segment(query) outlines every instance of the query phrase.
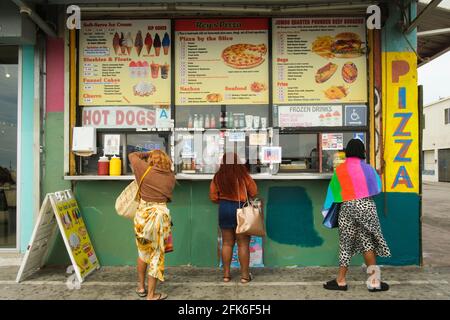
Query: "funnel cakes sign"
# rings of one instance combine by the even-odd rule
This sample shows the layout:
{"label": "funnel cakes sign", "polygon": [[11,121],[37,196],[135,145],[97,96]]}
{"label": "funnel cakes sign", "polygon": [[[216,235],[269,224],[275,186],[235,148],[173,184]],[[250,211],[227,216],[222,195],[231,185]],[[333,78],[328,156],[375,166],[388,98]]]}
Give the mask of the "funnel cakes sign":
{"label": "funnel cakes sign", "polygon": [[131,20],[109,21],[97,20],[99,21],[83,21],[80,33],[79,54],[79,104],[83,106],[112,105],[167,105],[171,103],[170,84],[171,40],[170,20]]}

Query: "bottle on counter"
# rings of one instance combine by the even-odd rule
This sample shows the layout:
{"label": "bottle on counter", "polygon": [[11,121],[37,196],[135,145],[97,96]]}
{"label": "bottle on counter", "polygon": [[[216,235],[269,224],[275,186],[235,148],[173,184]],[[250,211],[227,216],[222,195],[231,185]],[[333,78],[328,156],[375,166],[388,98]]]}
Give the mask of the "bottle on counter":
{"label": "bottle on counter", "polygon": [[221,128],[225,128],[225,125],[224,112],[221,112],[220,117],[220,126]]}
{"label": "bottle on counter", "polygon": [[224,123],[225,128],[229,128],[229,113],[227,112],[225,112]]}
{"label": "bottle on counter", "polygon": [[205,127],[204,122],[204,117],[202,113],[199,118],[199,126],[200,128],[204,128]]}
{"label": "bottle on counter", "polygon": [[206,114],[205,119],[205,128],[208,129],[210,128],[210,119],[209,114]]}
{"label": "bottle on counter", "polygon": [[194,123],[193,127],[196,128],[198,128],[199,127],[198,116],[196,113],[194,116]]}
{"label": "bottle on counter", "polygon": [[188,128],[193,128],[193,120],[192,115],[189,115],[188,124]]}
{"label": "bottle on counter", "polygon": [[115,156],[111,157],[110,164],[110,170],[109,172],[111,176],[120,176],[121,174],[121,167],[122,169],[121,159],[118,157]]}
{"label": "bottle on counter", "polygon": [[99,158],[98,163],[98,175],[109,175],[109,171],[110,163],[109,159],[107,156],[103,156]]}
{"label": "bottle on counter", "polygon": [[230,110],[229,115],[228,122],[229,128],[233,128],[235,127],[234,124],[234,117],[232,112]]}
{"label": "bottle on counter", "polygon": [[211,128],[216,128],[216,119],[214,114],[211,114],[210,125]]}

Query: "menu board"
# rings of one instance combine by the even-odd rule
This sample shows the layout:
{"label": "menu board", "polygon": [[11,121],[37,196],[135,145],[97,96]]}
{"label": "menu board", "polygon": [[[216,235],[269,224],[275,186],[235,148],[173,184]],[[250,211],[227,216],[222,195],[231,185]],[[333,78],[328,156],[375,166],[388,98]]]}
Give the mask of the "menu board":
{"label": "menu board", "polygon": [[63,239],[65,243],[73,261],[79,269],[80,274],[82,278],[93,270],[99,267],[99,263],[92,244],[79,208],[77,202],[74,198],[69,198],[71,199],[60,201],[54,201],[54,205],[56,210],[56,217],[61,230]]}
{"label": "menu board", "polygon": [[171,101],[171,79],[170,75],[171,51],[171,40],[170,20],[120,20],[114,21],[106,20],[90,21],[82,21],[82,27],[80,31],[79,56],[79,104],[83,106],[107,105],[169,105]]}
{"label": "menu board", "polygon": [[177,45],[175,54],[176,72],[176,105],[244,105],[269,104],[268,49],[268,19],[199,19],[197,20],[176,20],[175,25],[175,38]]}
{"label": "menu board", "polygon": [[342,118],[342,105],[303,105],[299,106],[278,106],[278,113],[279,127],[317,127],[342,126],[343,121]]}
{"label": "menu board", "polygon": [[273,104],[363,102],[367,102],[367,80],[365,22],[364,18],[353,18],[349,17],[339,18],[323,17],[325,18],[284,18],[272,20],[273,39],[272,43],[273,61]]}

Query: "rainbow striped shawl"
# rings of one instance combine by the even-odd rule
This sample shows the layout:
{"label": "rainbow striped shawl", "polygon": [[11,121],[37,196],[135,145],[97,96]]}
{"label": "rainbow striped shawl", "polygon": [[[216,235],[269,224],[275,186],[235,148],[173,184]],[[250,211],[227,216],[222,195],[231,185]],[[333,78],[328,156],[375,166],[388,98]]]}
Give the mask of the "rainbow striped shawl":
{"label": "rainbow striped shawl", "polygon": [[381,193],[381,180],[374,168],[364,162],[365,161],[355,157],[350,157],[342,164],[337,167],[334,173],[328,188],[326,199],[321,213],[325,216],[334,202],[338,203],[351,200],[369,197]]}

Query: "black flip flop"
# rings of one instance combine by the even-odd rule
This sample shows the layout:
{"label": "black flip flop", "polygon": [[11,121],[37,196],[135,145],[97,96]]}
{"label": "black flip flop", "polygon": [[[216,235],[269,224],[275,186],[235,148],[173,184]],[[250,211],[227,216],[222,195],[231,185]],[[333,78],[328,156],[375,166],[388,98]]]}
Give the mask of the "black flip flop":
{"label": "black flip flop", "polygon": [[380,282],[380,287],[370,288],[368,288],[368,291],[371,292],[378,292],[387,291],[389,290],[389,286],[388,284],[384,282]]}
{"label": "black flip flop", "polygon": [[324,284],[323,283],[323,288],[329,290],[346,291],[348,290],[348,286],[347,285],[341,286],[337,283],[336,279],[329,281]]}
{"label": "black flip flop", "polygon": [[137,288],[136,291],[135,291],[138,296],[142,298],[146,297],[148,293],[147,290],[141,291],[140,292]]}
{"label": "black flip flop", "polygon": [[242,284],[246,284],[252,281],[253,280],[253,276],[250,272],[249,275],[249,277],[247,278],[241,277],[241,282]]}

